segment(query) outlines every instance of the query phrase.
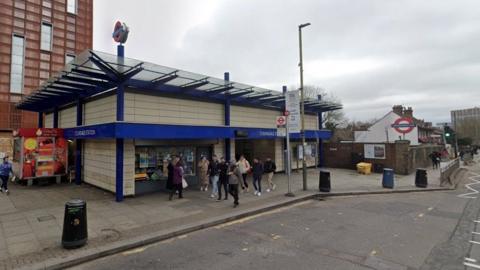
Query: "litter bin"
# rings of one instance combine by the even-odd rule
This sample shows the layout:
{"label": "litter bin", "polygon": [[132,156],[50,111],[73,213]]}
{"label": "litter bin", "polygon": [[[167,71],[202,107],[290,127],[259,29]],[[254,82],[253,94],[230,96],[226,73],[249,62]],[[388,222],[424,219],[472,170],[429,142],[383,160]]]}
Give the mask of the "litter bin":
{"label": "litter bin", "polygon": [[385,188],[394,188],[394,173],[392,169],[386,168],[385,168],[383,172],[382,182],[382,186]]}
{"label": "litter bin", "polygon": [[428,186],[428,182],[427,173],[426,169],[421,168],[417,168],[416,173],[415,179],[415,183],[416,187],[426,188]]}
{"label": "litter bin", "polygon": [[330,172],[326,170],[320,170],[319,179],[319,188],[320,192],[330,192],[331,187],[330,176]]}
{"label": "litter bin", "polygon": [[88,236],[87,225],[87,215],[86,202],[82,200],[78,199],[68,201],[65,205],[65,209],[63,230],[62,237],[62,246],[67,249],[80,247],[86,244]]}

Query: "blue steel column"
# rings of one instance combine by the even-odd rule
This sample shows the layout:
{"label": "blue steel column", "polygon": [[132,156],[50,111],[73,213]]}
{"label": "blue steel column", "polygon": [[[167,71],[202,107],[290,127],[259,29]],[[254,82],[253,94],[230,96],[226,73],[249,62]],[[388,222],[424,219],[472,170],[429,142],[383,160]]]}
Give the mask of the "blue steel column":
{"label": "blue steel column", "polygon": [[38,128],[43,128],[43,112],[39,112],[38,115]]}
{"label": "blue steel column", "polygon": [[59,108],[55,107],[53,113],[53,128],[58,128],[58,109]]}
{"label": "blue steel column", "polygon": [[[224,104],[224,112],[225,126],[230,126],[230,108],[231,102],[229,98],[227,97]],[[228,161],[230,161],[231,155],[231,142],[230,138],[226,138],[225,141],[225,159]],[[225,72],[224,75],[224,79],[225,81],[229,81],[229,72]]]}
{"label": "blue steel column", "polygon": [[[116,138],[116,190],[115,188],[116,201],[119,202],[123,201],[124,197],[123,185],[124,181],[123,177],[124,163],[123,165],[124,159],[124,138]],[[117,108],[116,121],[124,121],[124,86],[121,82],[117,86]],[[124,46],[121,44],[117,46],[117,56],[124,58]]]}
{"label": "blue steel column", "polygon": [[[83,141],[80,139],[76,139],[75,161],[75,183],[79,186],[82,182],[82,145]],[[78,126],[82,126],[83,124],[83,103],[81,99],[77,99],[77,114],[76,125]]]}
{"label": "blue steel column", "polygon": [[[321,167],[325,166],[324,165],[324,161],[323,144],[323,139],[320,138],[319,141],[318,148],[319,158],[319,162],[318,166]],[[318,124],[319,130],[323,129],[323,116],[322,112],[319,112],[318,115]],[[319,101],[322,99],[321,95],[319,95],[317,96]]]}

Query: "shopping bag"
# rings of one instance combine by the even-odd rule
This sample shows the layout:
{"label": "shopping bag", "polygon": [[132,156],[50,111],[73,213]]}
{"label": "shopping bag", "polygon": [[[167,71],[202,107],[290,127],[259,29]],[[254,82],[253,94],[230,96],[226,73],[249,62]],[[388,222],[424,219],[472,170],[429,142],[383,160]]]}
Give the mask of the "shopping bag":
{"label": "shopping bag", "polygon": [[184,189],[188,187],[188,184],[186,180],[184,179],[186,178],[182,178],[182,185],[183,189]]}
{"label": "shopping bag", "polygon": [[14,175],[11,177],[11,181],[14,182],[15,182],[16,178],[16,176]]}

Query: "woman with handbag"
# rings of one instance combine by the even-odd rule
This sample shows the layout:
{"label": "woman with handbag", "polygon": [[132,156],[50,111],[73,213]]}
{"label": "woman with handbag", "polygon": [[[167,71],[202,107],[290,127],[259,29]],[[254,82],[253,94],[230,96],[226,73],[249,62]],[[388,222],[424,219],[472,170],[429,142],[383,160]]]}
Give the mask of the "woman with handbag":
{"label": "woman with handbag", "polygon": [[173,187],[171,191],[169,196],[169,200],[172,200],[173,196],[174,195],[177,190],[178,192],[178,197],[179,199],[183,198],[183,193],[182,195],[183,187],[183,177],[184,171],[181,163],[179,158],[175,157],[173,161],[173,167],[174,165],[173,174]]}

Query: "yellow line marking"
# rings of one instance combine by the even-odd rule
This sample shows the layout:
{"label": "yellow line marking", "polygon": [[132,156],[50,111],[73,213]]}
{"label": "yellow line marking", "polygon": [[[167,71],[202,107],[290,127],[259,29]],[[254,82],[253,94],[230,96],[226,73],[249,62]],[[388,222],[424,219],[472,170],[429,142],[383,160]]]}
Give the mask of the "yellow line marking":
{"label": "yellow line marking", "polygon": [[120,253],[124,256],[126,256],[134,254],[140,253],[146,250],[147,247],[139,247],[141,248],[137,248]]}
{"label": "yellow line marking", "polygon": [[292,208],[312,203],[311,199],[308,201],[300,202],[292,205],[283,207],[270,211],[254,215],[229,222],[216,226],[213,228],[220,229],[237,224],[241,224],[259,217],[268,215],[281,212]]}

